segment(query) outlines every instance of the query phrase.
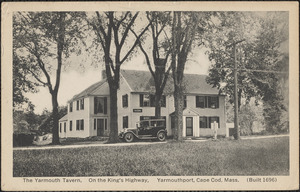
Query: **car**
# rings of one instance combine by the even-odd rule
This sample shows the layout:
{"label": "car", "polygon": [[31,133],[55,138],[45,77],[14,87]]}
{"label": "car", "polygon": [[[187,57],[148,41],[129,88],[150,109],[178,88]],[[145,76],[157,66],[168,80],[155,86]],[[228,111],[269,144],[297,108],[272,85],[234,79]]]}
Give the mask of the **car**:
{"label": "car", "polygon": [[142,139],[140,140],[149,139],[156,139],[159,141],[165,141],[167,134],[165,119],[150,119],[148,120],[143,120],[136,123],[136,127],[134,128],[124,128],[119,134],[119,138],[127,142],[131,142],[135,139]]}

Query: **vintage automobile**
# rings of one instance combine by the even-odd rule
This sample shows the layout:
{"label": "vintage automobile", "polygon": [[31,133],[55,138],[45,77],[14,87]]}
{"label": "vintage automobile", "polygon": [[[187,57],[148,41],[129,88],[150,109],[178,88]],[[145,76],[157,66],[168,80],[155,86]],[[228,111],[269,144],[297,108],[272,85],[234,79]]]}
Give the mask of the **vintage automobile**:
{"label": "vintage automobile", "polygon": [[131,142],[135,140],[133,139],[156,139],[159,141],[163,141],[166,139],[167,133],[165,121],[165,119],[150,119],[148,120],[143,120],[136,123],[136,128],[124,128],[119,134],[119,138],[124,140],[127,142]]}

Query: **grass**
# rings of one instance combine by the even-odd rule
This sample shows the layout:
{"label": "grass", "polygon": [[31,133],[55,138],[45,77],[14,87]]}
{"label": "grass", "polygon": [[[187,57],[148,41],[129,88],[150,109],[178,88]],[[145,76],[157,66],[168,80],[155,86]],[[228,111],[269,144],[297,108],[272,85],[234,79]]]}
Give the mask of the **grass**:
{"label": "grass", "polygon": [[250,140],[225,140],[201,142],[185,142],[177,143],[173,142],[150,145],[117,146],[109,147],[91,147],[72,149],[58,149],[14,151],[13,156],[13,174],[15,177],[46,176],[160,176],[193,175],[205,176],[220,175],[234,176],[241,175],[289,175],[289,137],[281,137],[279,138],[273,138]]}

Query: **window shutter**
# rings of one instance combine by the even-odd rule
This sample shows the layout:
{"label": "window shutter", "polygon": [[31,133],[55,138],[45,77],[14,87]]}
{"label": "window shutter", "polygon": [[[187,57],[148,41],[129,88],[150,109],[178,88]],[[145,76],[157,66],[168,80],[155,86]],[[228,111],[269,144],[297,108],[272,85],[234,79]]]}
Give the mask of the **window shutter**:
{"label": "window shutter", "polygon": [[104,97],[104,114],[107,114],[107,97]]}
{"label": "window shutter", "polygon": [[217,95],[216,99],[217,98],[216,104],[216,108],[219,108],[219,97]]}
{"label": "window shutter", "polygon": [[98,113],[97,112],[97,99],[98,98],[94,97],[94,114]]}
{"label": "window shutter", "polygon": [[198,96],[195,96],[196,109],[198,106],[199,108],[198,100]]}
{"label": "window shutter", "polygon": [[211,128],[211,117],[209,117],[209,126],[207,127]]}
{"label": "window shutter", "polygon": [[208,102],[207,107],[210,108],[211,108],[211,97],[210,96],[206,97],[208,98]]}
{"label": "window shutter", "polygon": [[220,128],[220,121],[218,116],[217,118],[218,128]]}
{"label": "window shutter", "polygon": [[140,107],[143,107],[143,94],[140,94]]}

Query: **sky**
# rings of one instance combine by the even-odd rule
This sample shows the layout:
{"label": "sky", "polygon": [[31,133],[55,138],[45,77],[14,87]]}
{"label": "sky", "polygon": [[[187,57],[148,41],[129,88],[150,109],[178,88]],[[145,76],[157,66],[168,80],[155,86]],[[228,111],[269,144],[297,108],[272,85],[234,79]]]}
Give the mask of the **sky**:
{"label": "sky", "polygon": [[[68,62],[72,64],[72,62],[77,63],[81,61],[84,68],[71,69],[63,70],[61,74],[61,81],[59,90],[58,95],[58,100],[59,106],[63,106],[67,105],[67,101],[71,99],[75,95],[87,88],[89,86],[101,80],[101,71],[103,70],[103,66],[99,63],[98,67],[92,65],[87,62],[78,57],[73,57],[71,61]],[[185,70],[185,73],[198,74],[208,74],[208,70],[210,65],[210,62],[207,55],[205,55],[205,50],[194,49],[187,62]],[[44,109],[52,111],[51,96],[47,87],[39,87],[39,92],[35,93],[26,93],[25,95],[35,106],[34,113],[41,114]],[[125,69],[138,70],[148,71],[148,68],[145,62],[144,55],[140,55],[132,58],[129,62],[125,63],[121,66],[121,69]],[[51,79],[56,78],[52,74]]]}

